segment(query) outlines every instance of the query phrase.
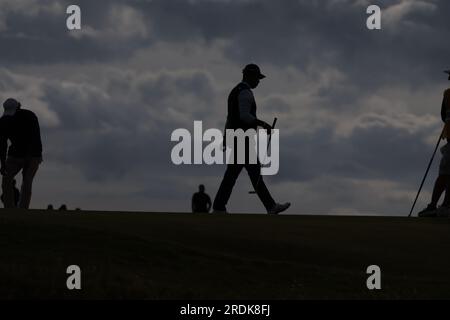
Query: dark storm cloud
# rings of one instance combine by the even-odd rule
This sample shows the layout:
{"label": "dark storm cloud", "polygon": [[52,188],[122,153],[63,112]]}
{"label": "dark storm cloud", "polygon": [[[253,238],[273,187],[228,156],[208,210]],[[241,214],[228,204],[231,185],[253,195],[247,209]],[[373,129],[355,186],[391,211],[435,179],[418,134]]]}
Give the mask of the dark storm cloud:
{"label": "dark storm cloud", "polygon": [[[399,1],[384,1],[380,3],[386,16],[381,32],[369,32],[365,25],[366,18],[365,5],[357,5],[355,1],[307,1],[285,0],[281,3],[269,0],[257,1],[166,1],[157,0],[127,2],[128,6],[135,8],[143,16],[142,20],[150,31],[145,39],[132,39],[116,47],[120,48],[127,47],[128,53],[134,48],[151,46],[153,42],[192,42],[203,40],[209,45],[219,40],[226,40],[225,52],[228,58],[242,65],[251,60],[280,67],[291,66],[313,78],[329,65],[341,71],[347,80],[339,86],[332,84],[319,92],[326,100],[324,105],[343,110],[350,108],[357,97],[387,83],[406,83],[413,87],[421,86],[425,82],[432,83],[440,80],[440,71],[447,66],[450,49],[444,39],[448,38],[449,23],[445,13],[450,11],[449,1],[411,1],[409,5]],[[88,37],[72,44],[81,46],[73,49],[82,59],[113,58],[115,54],[123,58],[125,51],[104,44],[98,45],[95,40]],[[102,6],[96,5],[91,11],[90,4],[81,3],[87,12],[99,11],[100,18],[119,2],[107,1]],[[94,52],[91,57],[84,57],[84,52]],[[101,29],[108,22],[100,23],[96,27]],[[101,52],[106,48],[110,54]],[[311,70],[310,65],[318,66]]]}
{"label": "dark storm cloud", "polygon": [[[65,130],[77,130],[84,129],[89,130],[100,129],[104,126],[129,129],[145,125],[153,126],[157,125],[156,129],[172,124],[177,120],[170,115],[170,111],[179,108],[181,112],[190,111],[187,118],[191,118],[196,113],[205,113],[206,105],[214,100],[216,94],[209,76],[203,72],[196,71],[192,72],[149,74],[138,75],[110,73],[106,83],[104,87],[93,84],[67,82],[47,81],[42,85],[43,95],[42,99],[58,116]],[[195,104],[191,105],[192,100],[195,100]]]}
{"label": "dark storm cloud", "polygon": [[82,10],[82,31],[75,31],[69,32],[66,27],[66,9],[69,5],[74,3],[70,1],[50,0],[42,1],[18,1],[19,6],[12,1],[8,1],[0,10],[0,15],[3,19],[4,28],[0,28],[0,40],[4,49],[0,55],[2,62],[8,64],[47,64],[58,63],[103,62],[114,59],[122,59],[134,51],[151,43],[149,38],[135,34],[120,34],[121,27],[125,30],[131,26],[123,23],[132,23],[126,20],[134,19],[128,15],[136,13],[128,6],[121,6],[125,2],[117,1],[76,1]]}
{"label": "dark storm cloud", "polygon": [[[5,46],[16,50],[2,52],[2,58],[8,62],[21,63],[96,61],[106,61],[113,58],[124,58],[136,49],[151,46],[154,41],[175,42],[187,42],[202,39],[208,43],[223,39],[228,41],[226,52],[230,58],[242,64],[252,60],[279,66],[291,65],[307,73],[310,63],[335,66],[366,87],[389,81],[403,81],[408,76],[411,83],[421,82],[425,76],[431,80],[438,79],[434,75],[448,63],[450,47],[444,42],[448,35],[449,24],[446,14],[450,9],[448,1],[429,1],[427,5],[416,5],[403,12],[400,18],[388,13],[381,32],[369,32],[365,27],[366,14],[364,5],[357,5],[358,1],[308,1],[286,0],[280,2],[268,0],[256,1],[186,1],[182,0],[164,1],[111,1],[77,1],[82,9],[84,27],[93,29],[81,38],[69,37],[65,25],[65,11],[68,1],[58,1],[59,7],[32,16],[25,14],[26,10],[7,12],[6,19],[7,30],[0,32],[0,39]],[[129,24],[122,25],[123,21],[111,18],[116,8],[132,8],[142,19],[141,23],[149,30],[148,35],[120,37],[119,30],[129,28]],[[380,5],[387,12],[401,1],[382,1]],[[111,30],[117,31],[115,35],[105,36]],[[36,6],[42,5],[37,2],[32,3]],[[48,0],[43,3],[55,3]],[[115,13],[125,11],[118,9]]]}
{"label": "dark storm cloud", "polygon": [[[197,72],[183,72],[179,74],[163,72],[159,74],[127,75],[122,77],[118,74],[111,75],[104,88],[90,85],[51,81],[42,85],[42,99],[57,116],[60,123],[56,127],[44,128],[49,140],[48,144],[52,146],[50,157],[55,160],[80,167],[90,180],[101,180],[116,179],[128,174],[159,174],[165,170],[170,170],[171,164],[170,153],[171,149],[170,134],[177,126],[190,127],[196,114],[206,114],[209,103],[214,100],[215,92],[208,74]],[[190,115],[177,118],[174,114],[185,114],[188,109]]]}
{"label": "dark storm cloud", "polygon": [[0,90],[4,91],[11,87],[11,86],[16,85],[16,82],[12,76],[11,73],[7,72],[6,73],[4,69],[0,69],[1,74],[0,79]]}
{"label": "dark storm cloud", "polygon": [[276,179],[280,181],[296,181],[309,182],[319,177],[365,179],[380,179],[391,180],[405,184],[417,182],[417,173],[425,164],[429,155],[429,145],[424,139],[438,124],[427,125],[417,128],[415,132],[410,132],[409,128],[396,125],[395,121],[382,116],[369,114],[363,116],[348,136],[336,137],[331,127],[322,128],[310,134],[292,135],[284,137],[282,141],[280,172]]}
{"label": "dark storm cloud", "polygon": [[199,37],[209,41],[225,39],[230,41],[226,51],[231,59],[244,63],[251,59],[280,66],[291,65],[305,71],[312,62],[327,65],[333,65],[345,71],[368,86],[389,80],[403,81],[405,76],[414,77],[431,77],[448,63],[450,48],[444,41],[448,36],[449,23],[446,14],[450,8],[448,1],[411,1],[412,5],[396,10],[391,8],[401,5],[402,1],[381,1],[380,5],[386,14],[392,9],[394,13],[387,16],[382,32],[369,32],[365,24],[367,17],[365,10],[368,5],[357,5],[357,1],[308,1],[286,0],[281,2],[268,0],[258,1],[176,1],[166,1],[136,2],[136,4],[149,19],[154,27],[154,32],[167,41],[193,41]]}
{"label": "dark storm cloud", "polygon": [[168,98],[168,97],[194,94],[196,98],[206,103],[212,100],[214,94],[214,89],[208,76],[202,72],[196,72],[192,74],[186,74],[176,75],[164,73],[157,77],[151,76],[141,79],[137,84],[137,89],[144,102],[156,103],[158,105]]}

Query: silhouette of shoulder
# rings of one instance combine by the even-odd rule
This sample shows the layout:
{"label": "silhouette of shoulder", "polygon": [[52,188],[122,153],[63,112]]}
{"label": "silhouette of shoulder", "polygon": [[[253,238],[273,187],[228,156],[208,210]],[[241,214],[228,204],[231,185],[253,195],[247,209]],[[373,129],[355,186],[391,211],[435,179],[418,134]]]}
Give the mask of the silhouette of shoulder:
{"label": "silhouette of shoulder", "polygon": [[193,198],[200,200],[207,198],[209,198],[209,197],[206,193],[196,192],[195,194],[194,192]]}
{"label": "silhouette of shoulder", "polygon": [[14,116],[2,116],[0,119],[0,126],[4,126],[9,123],[14,122],[18,120],[21,122],[24,120],[34,122],[38,122],[38,118],[34,112],[26,109],[19,109],[15,114]]}
{"label": "silhouette of shoulder", "polygon": [[36,115],[33,111],[25,109],[21,109],[17,111],[15,115],[16,118],[23,118],[34,121],[35,120],[37,121],[38,119]]}
{"label": "silhouette of shoulder", "polygon": [[8,150],[8,155],[19,157],[23,157],[27,156],[38,157],[42,157],[42,144],[38,119],[34,112],[26,109],[20,109],[12,116],[4,116],[0,118],[0,136],[3,140],[8,139],[12,142]]}

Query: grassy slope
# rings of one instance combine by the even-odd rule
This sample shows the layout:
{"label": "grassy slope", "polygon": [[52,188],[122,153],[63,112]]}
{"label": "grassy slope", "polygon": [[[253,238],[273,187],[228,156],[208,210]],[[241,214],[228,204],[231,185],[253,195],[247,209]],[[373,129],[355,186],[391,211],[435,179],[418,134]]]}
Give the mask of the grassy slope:
{"label": "grassy slope", "polygon": [[[237,215],[206,215],[139,213],[49,213],[44,211],[14,212],[0,210],[0,298],[79,298],[224,299],[381,298],[450,298],[450,219],[433,219],[358,217]],[[82,291],[75,292],[66,290],[66,266],[78,264],[82,270]],[[382,290],[375,292],[366,289],[366,267],[372,264],[378,264],[382,270]]]}

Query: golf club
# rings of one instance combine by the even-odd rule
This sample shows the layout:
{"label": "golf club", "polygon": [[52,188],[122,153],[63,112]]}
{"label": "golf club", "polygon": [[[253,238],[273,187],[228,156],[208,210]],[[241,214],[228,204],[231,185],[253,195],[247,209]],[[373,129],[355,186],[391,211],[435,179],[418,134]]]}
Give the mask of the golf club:
{"label": "golf club", "polygon": [[[270,132],[269,138],[268,145],[267,143],[267,148],[264,160],[264,163],[267,157],[267,153],[268,154],[271,142],[271,138],[272,136]],[[272,131],[275,127],[277,120],[277,118],[275,116],[271,129]],[[249,194],[256,194],[256,190],[251,190],[253,191],[249,191]],[[256,186],[258,186],[261,178],[261,175],[260,175],[257,182]]]}
{"label": "golf club", "polygon": [[430,160],[424,176],[421,183],[417,194],[411,209],[409,214],[408,217],[411,217],[413,211],[416,203],[427,176],[432,163],[438,148],[443,136],[445,127],[444,128],[440,135],[437,143],[431,158]]}

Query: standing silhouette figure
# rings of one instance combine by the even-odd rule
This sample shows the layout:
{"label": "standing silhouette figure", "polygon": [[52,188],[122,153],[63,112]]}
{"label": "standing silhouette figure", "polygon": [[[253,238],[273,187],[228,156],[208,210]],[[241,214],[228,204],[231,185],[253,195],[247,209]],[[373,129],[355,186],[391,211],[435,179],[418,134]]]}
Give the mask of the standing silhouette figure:
{"label": "standing silhouette figure", "polygon": [[199,185],[199,191],[195,193],[194,194],[192,198],[192,212],[195,213],[209,213],[209,212],[211,208],[211,200],[208,194],[205,193],[205,189],[204,185]]}
{"label": "standing silhouette figure", "polygon": [[[32,192],[32,184],[36,173],[42,161],[42,147],[39,122],[37,117],[32,111],[21,108],[21,104],[14,99],[10,98],[3,103],[4,113],[0,120],[0,160],[1,162],[0,171],[2,175],[2,186],[4,198],[4,204],[5,208],[11,208],[15,207],[14,200],[14,179],[17,174],[22,171],[22,183],[19,200],[18,207],[28,209],[30,204]],[[8,149],[8,139],[11,143]]]}
{"label": "standing silhouette figure", "polygon": [[[225,129],[241,129],[244,131],[251,129],[256,130],[258,126],[271,131],[271,125],[257,118],[256,113],[257,106],[252,92],[258,85],[261,79],[265,78],[256,64],[249,64],[243,70],[243,79],[237,86],[233,88],[228,98],[228,114]],[[245,164],[240,164],[236,162],[237,156],[235,151],[235,160],[233,164],[228,164],[222,181],[214,201],[213,208],[215,213],[227,213],[226,207],[236,181],[243,168],[245,168],[248,173],[255,191],[269,214],[277,214],[287,209],[291,203],[280,204],[275,202],[267,188],[261,175],[261,165],[259,161],[256,163],[251,163],[250,158],[251,147],[249,141],[246,141],[245,148]]]}
{"label": "standing silhouette figure", "polygon": [[[442,156],[439,168],[439,173],[434,185],[432,195],[431,201],[426,208],[419,212],[417,216],[421,217],[450,216],[450,143],[450,87],[444,91],[444,95],[441,107],[441,119],[445,124],[441,138],[446,139],[447,143],[440,149]],[[445,196],[442,204],[438,209],[437,205],[440,198],[445,190]],[[449,75],[448,81],[450,79],[450,70],[444,72]]]}

